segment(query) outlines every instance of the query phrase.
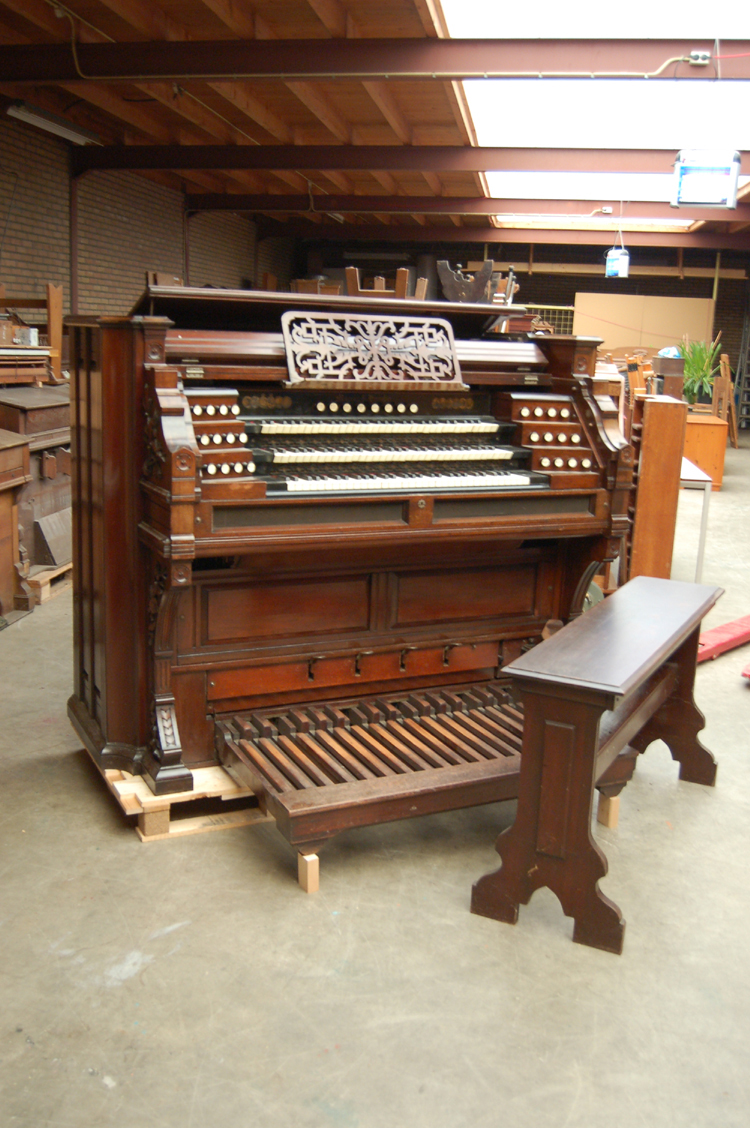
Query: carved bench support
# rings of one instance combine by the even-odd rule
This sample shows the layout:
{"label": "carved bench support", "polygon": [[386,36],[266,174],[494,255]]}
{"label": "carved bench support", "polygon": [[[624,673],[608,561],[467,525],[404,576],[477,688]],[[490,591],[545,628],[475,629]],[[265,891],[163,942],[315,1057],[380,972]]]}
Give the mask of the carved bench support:
{"label": "carved bench support", "polygon": [[[605,857],[591,835],[593,792],[598,783],[606,793],[619,791],[628,777],[627,764],[654,739],[663,739],[680,765],[680,779],[713,784],[717,770],[713,758],[696,737],[705,722],[692,697],[700,620],[721,594],[721,589],[638,577],[605,601],[506,668],[524,702],[525,719],[517,815],[513,826],[498,838],[496,848],[503,861],[501,869],[482,878],[472,889],[472,912],[515,924],[520,904],[526,904],[535,890],[546,885],[559,897],[564,913],[575,920],[573,940],[616,953],[621,953],[625,927],[619,908],[597,888],[608,869]],[[634,756],[616,757],[629,744]]]}

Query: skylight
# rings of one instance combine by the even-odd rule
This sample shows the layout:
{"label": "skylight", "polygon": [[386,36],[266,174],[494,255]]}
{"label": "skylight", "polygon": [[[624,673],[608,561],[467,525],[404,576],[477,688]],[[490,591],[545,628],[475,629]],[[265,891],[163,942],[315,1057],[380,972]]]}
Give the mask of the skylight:
{"label": "skylight", "polygon": [[[487,172],[486,181],[490,197],[538,200],[585,200],[619,205],[619,201],[668,202],[671,198],[673,157],[681,148],[750,150],[750,83],[744,81],[692,79],[616,79],[514,78],[465,81],[463,85],[479,145],[518,149],[592,149],[591,171],[567,172],[563,153],[557,167],[562,171],[539,172],[525,169],[517,153],[512,170]],[[631,0],[626,7],[610,8],[584,0],[573,6],[544,3],[533,8],[491,0],[441,0],[451,37],[514,39],[669,39],[693,37],[702,48],[718,34],[728,39],[747,37],[747,19],[741,8],[710,10],[705,4],[684,0],[677,13],[672,6],[642,0]],[[621,169],[613,172],[597,171],[596,150],[666,150],[663,171],[641,172],[629,167],[625,156]],[[748,184],[748,176],[740,177],[740,185]]]}
{"label": "skylight", "polygon": [[679,6],[647,0],[631,0],[625,5],[604,5],[598,0],[582,0],[568,5],[544,0],[534,5],[514,5],[501,0],[440,0],[452,38],[492,38],[503,39],[543,37],[547,39],[680,39],[694,36],[703,39],[747,39],[747,13],[741,4],[711,7],[701,0],[683,0]]}

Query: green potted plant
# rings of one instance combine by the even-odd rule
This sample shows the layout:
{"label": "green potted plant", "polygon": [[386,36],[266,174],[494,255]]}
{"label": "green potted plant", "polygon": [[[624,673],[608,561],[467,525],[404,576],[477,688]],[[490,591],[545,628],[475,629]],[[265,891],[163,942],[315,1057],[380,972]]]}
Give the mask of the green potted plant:
{"label": "green potted plant", "polygon": [[683,394],[689,404],[695,404],[700,396],[710,396],[712,392],[714,374],[718,371],[720,364],[720,331],[712,342],[700,341],[691,341],[686,335],[679,346],[680,355],[684,358]]}

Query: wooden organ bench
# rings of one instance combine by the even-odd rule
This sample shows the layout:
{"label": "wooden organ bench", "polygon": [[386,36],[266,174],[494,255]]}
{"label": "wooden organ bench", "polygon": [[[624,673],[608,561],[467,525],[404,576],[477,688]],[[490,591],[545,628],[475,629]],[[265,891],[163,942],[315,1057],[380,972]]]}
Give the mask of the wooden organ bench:
{"label": "wooden organ bench", "polygon": [[722,594],[721,588],[640,576],[504,668],[523,704],[525,717],[520,771],[518,809],[514,824],[498,838],[496,848],[503,861],[501,869],[480,879],[473,887],[471,912],[515,924],[520,904],[526,904],[535,890],[546,885],[558,896],[565,914],[575,919],[573,940],[620,954],[625,926],[619,908],[598,889],[598,882],[607,872],[606,858],[590,835],[594,787],[606,787],[607,774],[630,749],[632,760],[654,740],[663,739],[680,765],[680,780],[714,785],[717,764],[697,738],[705,720],[692,699],[701,620]]}

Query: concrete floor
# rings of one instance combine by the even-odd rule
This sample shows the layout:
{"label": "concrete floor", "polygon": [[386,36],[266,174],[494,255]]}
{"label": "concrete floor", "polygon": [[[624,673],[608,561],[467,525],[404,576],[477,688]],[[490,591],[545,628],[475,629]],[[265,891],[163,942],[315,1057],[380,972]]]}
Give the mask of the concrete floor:
{"label": "concrete floor", "polygon": [[[750,685],[739,673],[750,659],[747,646],[699,669],[697,698],[708,719],[704,739],[720,762],[716,789],[681,783],[664,745],[652,745],[623,796],[618,830],[595,830],[611,865],[601,887],[621,906],[628,924],[621,958],[571,943],[572,926],[549,891],[537,892],[514,928],[468,913],[471,883],[497,865],[494,837],[514,817],[512,803],[342,834],[323,855],[321,891],[306,897],[296,885],[293,856],[271,823],[143,846],[107,791],[67,723],[65,705],[71,688],[70,595],[61,595],[0,634],[2,902],[0,906],[0,1125],[16,1128],[204,1128],[497,1128],[747,1127],[750,1122],[750,962],[748,958],[750,842],[748,740]],[[713,495],[704,579],[727,588],[710,625],[750,614],[750,434],[743,432],[741,451],[728,451],[724,489]],[[674,577],[692,581],[702,494],[682,491]]]}

